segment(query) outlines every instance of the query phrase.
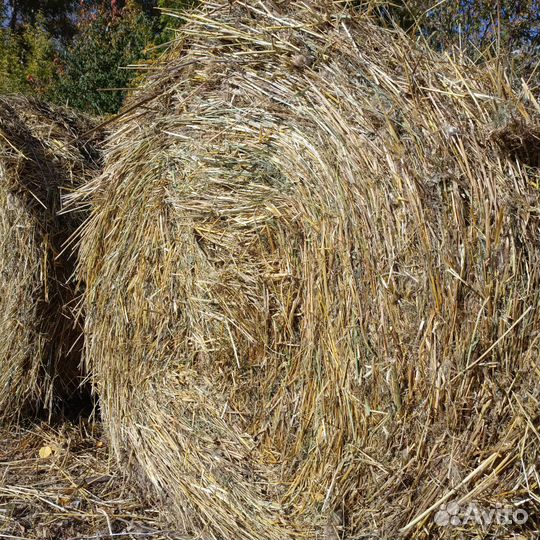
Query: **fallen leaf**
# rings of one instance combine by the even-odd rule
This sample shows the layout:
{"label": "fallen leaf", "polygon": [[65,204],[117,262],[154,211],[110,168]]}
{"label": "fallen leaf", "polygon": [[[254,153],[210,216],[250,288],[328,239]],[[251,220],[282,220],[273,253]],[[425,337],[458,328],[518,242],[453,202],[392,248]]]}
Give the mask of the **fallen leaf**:
{"label": "fallen leaf", "polygon": [[39,451],[39,457],[43,459],[45,459],[51,456],[53,452],[53,449],[49,446],[43,446],[45,447],[41,447]]}

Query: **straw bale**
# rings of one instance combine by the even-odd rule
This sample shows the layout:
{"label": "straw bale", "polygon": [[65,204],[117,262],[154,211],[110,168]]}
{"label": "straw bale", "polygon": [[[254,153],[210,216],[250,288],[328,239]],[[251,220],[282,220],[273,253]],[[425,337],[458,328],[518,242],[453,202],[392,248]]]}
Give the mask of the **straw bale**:
{"label": "straw bale", "polygon": [[89,141],[79,140],[79,136],[93,126],[90,121],[62,108],[51,107],[41,102],[21,97],[0,97],[0,413],[0,420],[11,421],[32,410],[36,411],[44,407],[52,411],[56,397],[68,397],[76,393],[80,381],[79,370],[82,328],[75,328],[73,316],[74,286],[67,283],[74,268],[74,261],[70,250],[64,250],[64,243],[81,223],[83,216],[78,211],[68,215],[58,215],[62,208],[61,197],[96,173],[98,154]]}
{"label": "straw bale", "polygon": [[134,96],[111,136],[103,175],[78,193],[92,201],[93,210],[82,237],[80,277],[86,284],[86,356],[112,442],[119,459],[187,532],[207,538],[394,537],[436,538],[488,533],[476,522],[452,528],[439,526],[433,516],[447,502],[520,505],[531,516],[525,525],[486,524],[492,535],[537,531],[539,439],[539,223],[538,170],[519,156],[519,135],[509,125],[529,126],[531,145],[540,107],[526,86],[516,90],[497,65],[479,68],[429,50],[396,30],[383,30],[350,2],[313,1],[205,3],[191,15],[157,71]]}

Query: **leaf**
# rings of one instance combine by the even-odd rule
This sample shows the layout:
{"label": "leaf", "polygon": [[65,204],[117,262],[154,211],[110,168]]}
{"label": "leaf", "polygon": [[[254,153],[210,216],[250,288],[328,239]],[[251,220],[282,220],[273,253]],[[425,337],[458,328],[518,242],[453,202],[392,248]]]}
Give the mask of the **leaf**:
{"label": "leaf", "polygon": [[44,446],[40,448],[39,452],[39,456],[40,458],[45,459],[49,457],[53,454],[53,449],[49,446]]}

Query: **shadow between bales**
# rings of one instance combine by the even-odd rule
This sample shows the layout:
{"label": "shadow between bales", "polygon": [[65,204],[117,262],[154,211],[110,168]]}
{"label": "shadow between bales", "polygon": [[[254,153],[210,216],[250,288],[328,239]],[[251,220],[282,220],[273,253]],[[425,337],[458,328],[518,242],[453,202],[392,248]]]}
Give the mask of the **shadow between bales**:
{"label": "shadow between bales", "polygon": [[[16,416],[20,418],[32,415],[74,419],[91,414],[94,408],[89,386],[85,381],[81,361],[83,344],[82,321],[75,316],[78,294],[73,277],[77,255],[67,245],[84,219],[83,212],[62,213],[62,196],[82,181],[89,170],[98,168],[100,157],[95,145],[98,139],[80,140],[73,136],[88,130],[89,121],[52,108],[38,101],[19,98],[4,98],[0,103],[0,133],[15,153],[5,158],[8,164],[5,174],[8,208],[10,199],[26,216],[40,250],[42,278],[33,300],[35,307],[35,337],[42,339],[43,345],[39,360],[27,355],[20,369],[22,377],[31,372],[34,361],[39,362],[38,390],[33,393],[37,399],[29,399],[22,402]],[[50,123],[49,139],[40,138],[41,132],[36,133],[29,121]],[[14,265],[25,265],[25,256],[13,249]],[[80,170],[73,169],[68,159],[76,160]],[[61,136],[55,139],[55,128]]]}

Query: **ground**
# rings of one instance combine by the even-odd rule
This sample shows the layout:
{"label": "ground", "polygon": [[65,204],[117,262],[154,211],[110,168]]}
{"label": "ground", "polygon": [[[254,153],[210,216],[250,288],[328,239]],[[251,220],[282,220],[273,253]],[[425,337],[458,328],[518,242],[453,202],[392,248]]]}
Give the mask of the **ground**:
{"label": "ground", "polygon": [[53,427],[45,423],[0,430],[0,539],[11,540],[43,539],[50,540],[104,540],[108,539],[125,540],[148,538],[154,540],[177,539],[181,537],[173,532],[160,529],[158,513],[143,506],[139,501],[136,493],[119,471],[110,457],[108,448],[99,423],[80,420],[76,423],[63,423]]}

